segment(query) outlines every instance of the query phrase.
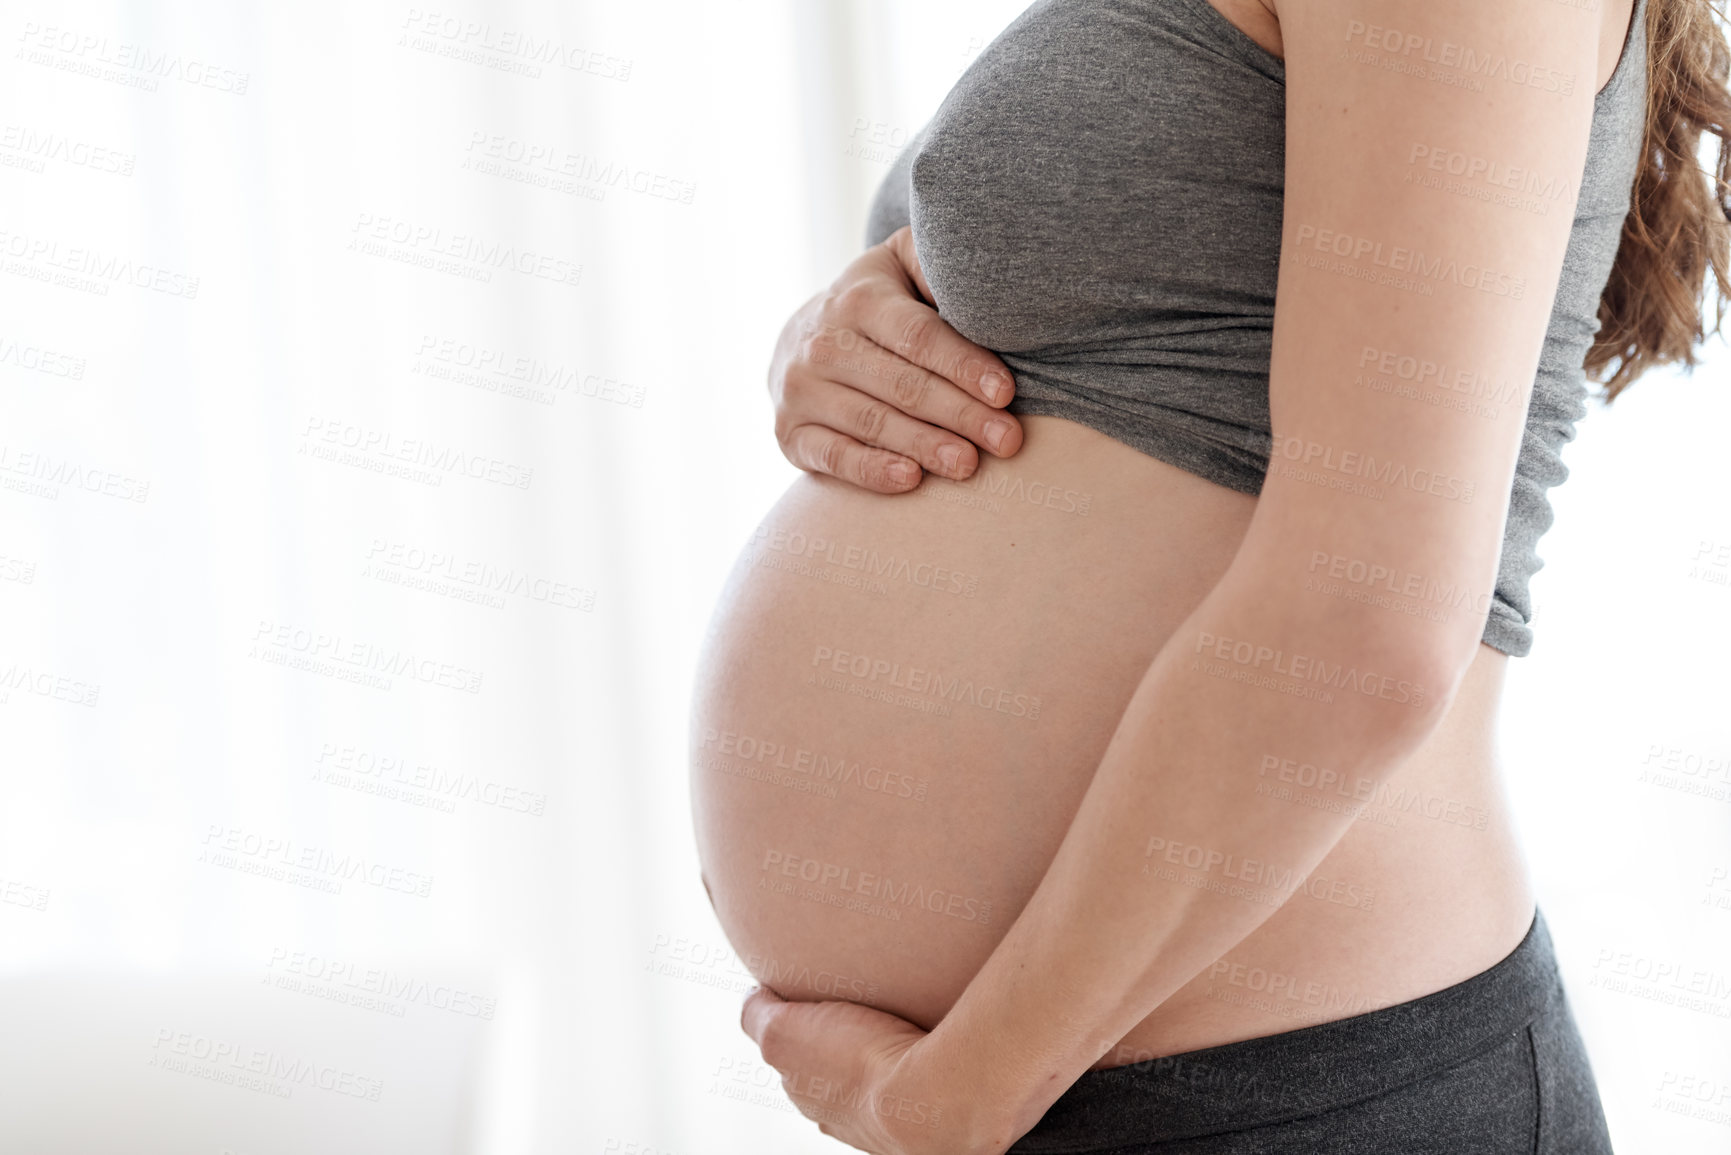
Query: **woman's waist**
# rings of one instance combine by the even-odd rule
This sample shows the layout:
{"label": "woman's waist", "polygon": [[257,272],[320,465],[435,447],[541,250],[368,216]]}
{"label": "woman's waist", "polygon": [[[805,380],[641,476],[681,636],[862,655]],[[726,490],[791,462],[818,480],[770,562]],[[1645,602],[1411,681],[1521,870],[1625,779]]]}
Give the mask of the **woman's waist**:
{"label": "woman's waist", "polygon": [[1294,806],[1338,807],[1353,819],[1345,834],[1318,866],[1299,877],[1285,877],[1281,867],[1244,856],[1215,861],[1188,848],[1159,847],[1146,868],[1166,885],[1186,885],[1248,903],[1282,904],[1256,931],[1212,963],[1128,1033],[1095,1067],[1113,1067],[1343,1019],[1414,1000],[1474,976],[1504,956],[1519,942],[1532,917],[1533,895],[1492,759],[1470,750],[1428,749],[1389,780],[1348,803],[1342,790],[1257,785]]}

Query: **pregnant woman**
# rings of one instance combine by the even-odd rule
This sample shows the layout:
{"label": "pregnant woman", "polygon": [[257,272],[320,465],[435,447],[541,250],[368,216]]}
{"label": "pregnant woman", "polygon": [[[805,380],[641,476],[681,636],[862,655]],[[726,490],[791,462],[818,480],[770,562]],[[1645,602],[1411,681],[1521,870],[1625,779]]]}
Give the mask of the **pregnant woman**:
{"label": "pregnant woman", "polygon": [[759,981],[742,1021],[800,1109],[847,1144],[878,1153],[1609,1152],[1596,1089],[1511,827],[1494,737],[1505,665],[1531,646],[1529,581],[1591,368],[1616,391],[1654,364],[1692,364],[1707,301],[1727,296],[1727,153],[1710,174],[1695,163],[1702,131],[1728,132],[1727,47],[1710,0],[1153,0],[1037,0],[980,55],[889,173],[872,212],[873,247],[788,324],[771,371],[779,440],[802,474],[760,521],[730,575],[702,654],[690,733],[692,802],[703,880],[724,931]]}

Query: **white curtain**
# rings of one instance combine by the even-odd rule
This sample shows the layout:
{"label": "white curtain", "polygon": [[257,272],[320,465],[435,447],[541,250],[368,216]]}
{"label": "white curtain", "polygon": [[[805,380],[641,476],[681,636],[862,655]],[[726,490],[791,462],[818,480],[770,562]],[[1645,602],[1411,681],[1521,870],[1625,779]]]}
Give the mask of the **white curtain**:
{"label": "white curtain", "polygon": [[[693,661],[723,576],[756,521],[795,474],[774,448],[763,372],[782,320],[859,250],[866,202],[894,153],[1019,3],[803,0],[409,4],[8,3],[0,81],[0,1150],[39,1153],[717,1155],[840,1150],[792,1110],[736,1021],[748,977],[720,936],[697,879],[683,764]],[[1731,525],[1723,467],[1731,362],[1720,344],[1693,380],[1658,374],[1583,424],[1544,550],[1536,653],[1515,663],[1504,724],[1514,802],[1620,1150],[1706,1153],[1731,1147]]]}

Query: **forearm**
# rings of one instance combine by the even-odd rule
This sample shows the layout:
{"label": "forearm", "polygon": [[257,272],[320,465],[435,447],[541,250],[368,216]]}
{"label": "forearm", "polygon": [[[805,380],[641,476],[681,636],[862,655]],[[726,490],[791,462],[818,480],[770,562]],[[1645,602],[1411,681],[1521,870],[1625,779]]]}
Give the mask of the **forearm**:
{"label": "forearm", "polygon": [[1350,815],[1291,805],[1255,788],[1268,760],[1301,759],[1354,778],[1380,779],[1395,769],[1435,725],[1459,675],[1443,650],[1398,632],[1366,637],[1339,609],[1296,606],[1236,567],[1162,648],[1132,697],[1072,825],[1039,887],[997,949],[932,1035],[927,1054],[934,1065],[967,1072],[975,1096],[1014,1107],[1020,1134],[1118,1039],[1194,976],[1258,927],[1301,884],[1352,824]]}

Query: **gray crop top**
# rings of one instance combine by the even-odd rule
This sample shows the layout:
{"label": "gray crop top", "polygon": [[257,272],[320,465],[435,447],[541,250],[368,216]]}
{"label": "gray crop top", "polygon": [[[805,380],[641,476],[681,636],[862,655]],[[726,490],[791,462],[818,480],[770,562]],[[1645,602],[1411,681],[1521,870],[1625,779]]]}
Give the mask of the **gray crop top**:
{"label": "gray crop top", "polygon": [[[1057,415],[1093,427],[1149,455],[1241,492],[1259,494],[1272,449],[1267,385],[1283,210],[1285,66],[1204,0],[1037,0],[984,49],[897,159],[872,201],[868,245],[911,223],[919,261],[944,319],[965,337],[998,353],[1017,378],[1010,413]],[[1534,547],[1553,519],[1546,491],[1568,477],[1559,452],[1585,413],[1585,355],[1598,329],[1597,307],[1618,248],[1642,144],[1647,80],[1644,0],[1637,0],[1621,60],[1595,101],[1588,155],[1564,265],[1527,411],[1496,586],[1482,640],[1505,653],[1524,657],[1532,646],[1530,576],[1542,566]],[[1567,206],[1567,190],[1517,170],[1492,171],[1490,180],[1451,177],[1449,157],[1437,171],[1421,160],[1413,172],[1461,195],[1503,198],[1536,214]],[[1417,385],[1391,378],[1380,386],[1456,409],[1524,403],[1519,384],[1486,385],[1484,379]]]}

